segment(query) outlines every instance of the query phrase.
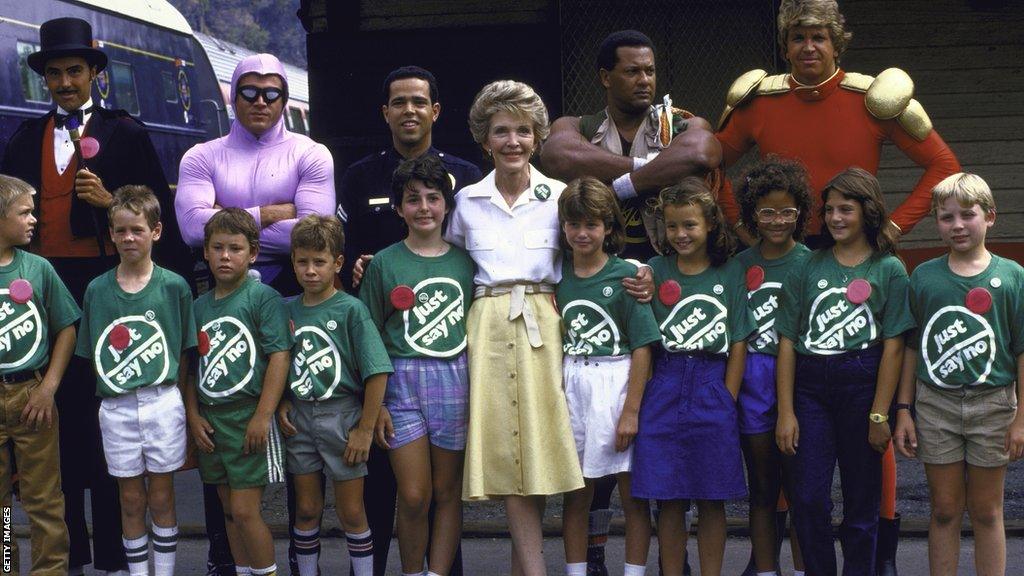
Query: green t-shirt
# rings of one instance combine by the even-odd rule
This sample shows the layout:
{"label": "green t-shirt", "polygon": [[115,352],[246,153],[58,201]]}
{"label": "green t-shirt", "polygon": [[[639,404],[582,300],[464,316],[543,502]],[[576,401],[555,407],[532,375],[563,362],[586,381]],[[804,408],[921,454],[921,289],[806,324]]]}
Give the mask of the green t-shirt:
{"label": "green t-shirt", "polygon": [[[956,389],[966,386],[1004,386],[1014,383],[1017,377],[1017,356],[1024,352],[1024,269],[1019,264],[993,254],[990,264],[983,272],[971,277],[962,277],[950,271],[947,254],[917,266],[910,278],[909,305],[918,326],[912,338],[908,338],[911,348],[917,348],[917,378],[937,388]],[[967,294],[972,288],[989,295],[991,303],[989,309],[968,304]]]}
{"label": "green t-shirt", "polygon": [[393,373],[393,368],[379,333],[364,304],[355,297],[340,291],[330,298],[314,306],[303,305],[301,295],[288,302],[287,307],[294,331],[294,343],[292,349],[292,361],[288,378],[288,387],[298,400],[326,400],[346,393],[355,395],[362,391],[364,380],[376,374]]}
{"label": "green t-shirt", "polygon": [[[762,257],[759,247],[755,245],[739,253],[734,258],[744,273],[747,301],[757,328],[748,340],[748,352],[777,356],[778,352],[778,335],[775,328],[775,322],[780,300],[783,283],[790,270],[802,265],[812,252],[805,245],[797,243],[789,252],[779,258],[769,260]],[[756,268],[760,267],[760,275]]]}
{"label": "green t-shirt", "polygon": [[[0,268],[0,373],[6,374],[23,371],[33,371],[43,368],[49,361],[50,339],[63,329],[77,321],[81,316],[81,312],[67,288],[57,275],[51,264],[45,258],[14,248],[12,262]],[[21,305],[10,298],[9,289],[11,282],[19,278],[28,281],[32,288],[32,298]]]}
{"label": "green t-shirt", "polygon": [[259,398],[270,353],[290,350],[292,342],[288,317],[283,300],[277,290],[248,277],[240,287],[227,296],[217,299],[214,289],[202,295],[195,301],[195,322],[201,332],[200,352],[197,387],[199,400],[209,405],[222,404],[245,398]]}
{"label": "green t-shirt", "polygon": [[[847,267],[837,262],[831,248],[813,252],[802,266],[794,268],[784,282],[780,307],[775,324],[778,334],[793,341],[797,353],[811,355],[833,355],[855,350],[865,349],[878,344],[885,339],[897,337],[915,326],[914,320],[906,304],[909,279],[903,264],[896,256],[874,254],[857,266]],[[847,285],[857,279],[866,280],[871,286],[870,297],[859,305],[847,300]]]}
{"label": "green t-shirt", "polygon": [[[650,260],[655,282],[655,293],[652,306],[659,327],[663,347],[670,352],[686,352],[703,351],[715,354],[727,354],[731,344],[748,338],[756,327],[746,303],[743,270],[733,259],[719,267],[710,267],[697,275],[684,275],[678,269],[676,255],[656,256]],[[666,300],[662,296],[672,291],[666,287],[673,281],[680,286],[678,301]]]}
{"label": "green t-shirt", "polygon": [[[435,257],[423,257],[412,252],[402,240],[377,253],[367,268],[359,293],[382,337],[390,357],[411,358],[419,357],[452,358],[462,352],[467,346],[465,314],[472,302],[474,265],[467,252],[452,245],[445,254]],[[396,289],[407,294],[409,289],[413,291],[410,307],[404,310],[397,309],[393,300],[400,299]]]}
{"label": "green t-shirt", "polygon": [[557,288],[556,298],[563,320],[563,350],[566,355],[599,357],[622,355],[660,340],[660,334],[651,309],[649,305],[640,303],[626,292],[620,281],[625,277],[634,277],[637,272],[637,266],[611,255],[603,268],[593,276],[586,278],[576,277],[571,256],[567,254],[563,260],[562,279]]}
{"label": "green t-shirt", "polygon": [[97,394],[102,397],[116,397],[141,387],[177,382],[180,357],[183,351],[196,346],[196,332],[192,312],[192,296],[189,286],[181,276],[155,265],[148,285],[135,294],[123,291],[116,280],[116,267],[93,280],[87,287],[83,302],[84,311],[78,334],[76,355],[92,360],[97,374]]}

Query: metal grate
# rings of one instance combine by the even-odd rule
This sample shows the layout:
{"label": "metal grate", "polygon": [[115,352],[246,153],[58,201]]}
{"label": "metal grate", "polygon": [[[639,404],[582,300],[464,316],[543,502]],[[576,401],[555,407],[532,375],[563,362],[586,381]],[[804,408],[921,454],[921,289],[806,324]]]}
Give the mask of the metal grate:
{"label": "metal grate", "polygon": [[778,53],[775,40],[775,18],[778,0],[561,0],[559,4],[561,33],[564,114],[578,115],[593,113],[605,106],[604,94],[597,77],[596,59],[600,43],[607,34],[619,29],[634,28],[647,34],[655,44],[658,88],[658,100],[666,92],[671,93],[676,106],[686,109],[715,123],[724,103],[725,92],[734,79],[747,70],[760,67],[773,73],[777,65]]}

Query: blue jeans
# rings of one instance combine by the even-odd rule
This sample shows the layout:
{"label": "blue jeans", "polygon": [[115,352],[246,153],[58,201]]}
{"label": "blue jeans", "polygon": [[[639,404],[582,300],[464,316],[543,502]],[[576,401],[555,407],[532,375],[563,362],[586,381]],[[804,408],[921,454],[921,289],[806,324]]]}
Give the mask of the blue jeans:
{"label": "blue jeans", "polygon": [[882,346],[831,356],[797,355],[794,396],[794,410],[799,426],[799,446],[793,459],[791,500],[796,528],[808,574],[816,576],[835,576],[837,572],[831,525],[831,489],[835,464],[839,463],[844,512],[840,532],[844,561],[843,576],[873,576],[875,569],[875,550],[881,489],[881,455],[868,443],[869,415],[874,397]]}

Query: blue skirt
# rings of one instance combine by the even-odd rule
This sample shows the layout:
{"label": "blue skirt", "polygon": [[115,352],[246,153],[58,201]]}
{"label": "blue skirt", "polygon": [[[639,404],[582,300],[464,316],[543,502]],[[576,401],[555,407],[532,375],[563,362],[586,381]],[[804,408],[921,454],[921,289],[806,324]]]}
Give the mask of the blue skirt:
{"label": "blue skirt", "polygon": [[632,492],[635,498],[666,500],[690,499],[707,500],[741,499],[747,495],[740,447],[736,405],[724,383],[726,359],[720,356],[663,353],[656,361],[652,378],[646,386],[640,410],[638,433],[634,442]]}

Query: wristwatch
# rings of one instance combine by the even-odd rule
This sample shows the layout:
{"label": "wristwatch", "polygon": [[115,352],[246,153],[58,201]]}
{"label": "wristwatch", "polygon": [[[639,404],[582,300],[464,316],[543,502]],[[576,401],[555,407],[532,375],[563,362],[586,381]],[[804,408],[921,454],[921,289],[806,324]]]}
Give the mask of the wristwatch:
{"label": "wristwatch", "polygon": [[879,413],[870,413],[869,416],[870,421],[878,424],[887,422],[888,418],[888,415]]}

